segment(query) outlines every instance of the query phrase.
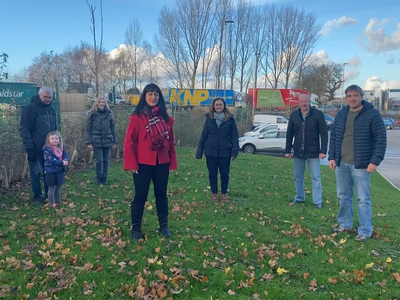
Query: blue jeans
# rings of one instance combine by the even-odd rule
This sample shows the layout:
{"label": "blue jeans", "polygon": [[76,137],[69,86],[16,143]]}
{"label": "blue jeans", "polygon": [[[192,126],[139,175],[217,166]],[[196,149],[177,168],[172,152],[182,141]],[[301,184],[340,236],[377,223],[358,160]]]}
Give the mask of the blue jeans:
{"label": "blue jeans", "polygon": [[295,198],[295,202],[304,202],[305,200],[304,178],[305,174],[305,166],[307,162],[311,178],[312,186],[312,195],[314,204],[322,204],[322,189],[320,173],[320,158],[300,158],[294,157],[294,175],[296,195]]}
{"label": "blue jeans", "polygon": [[354,165],[341,161],[341,165],[336,167],[337,195],[340,202],[340,207],[337,219],[338,220],[340,228],[351,230],[353,226],[353,188],[355,188],[357,203],[357,210],[359,225],[358,234],[370,237],[373,231],[372,226],[372,209],[370,193],[370,178],[371,174],[365,169],[355,169]]}
{"label": "blue jeans", "polygon": [[[31,186],[33,194],[33,198],[38,198],[43,197],[41,185],[41,176],[43,179],[43,163],[44,159],[43,155],[37,155],[37,159],[36,162],[32,162],[28,161],[28,162],[30,173]],[[47,193],[48,187],[45,186],[45,193],[47,197]]]}

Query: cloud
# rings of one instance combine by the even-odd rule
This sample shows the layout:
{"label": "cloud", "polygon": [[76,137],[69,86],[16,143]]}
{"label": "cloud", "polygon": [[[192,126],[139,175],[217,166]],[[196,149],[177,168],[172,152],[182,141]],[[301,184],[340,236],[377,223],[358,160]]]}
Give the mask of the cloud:
{"label": "cloud", "polygon": [[360,60],[358,56],[356,56],[356,55],[352,57],[347,63],[348,66],[357,67],[362,65]]}
{"label": "cloud", "polygon": [[371,18],[365,29],[364,33],[367,40],[367,44],[363,47],[376,54],[387,52],[398,49],[400,49],[400,23],[397,23],[397,28],[395,32],[391,35],[386,34],[384,27],[384,23],[388,23],[388,19],[385,19],[380,22],[375,18]]}
{"label": "cloud", "polygon": [[380,77],[376,76],[371,77],[367,78],[364,89],[369,90],[376,90],[376,89],[380,90],[384,90],[388,89],[397,88],[400,86],[400,82],[399,80],[383,81]]}
{"label": "cloud", "polygon": [[319,50],[318,52],[314,53],[311,54],[307,61],[305,65],[307,66],[310,65],[314,65],[314,64],[319,66],[320,65],[326,64],[330,62],[330,60],[328,57],[328,55],[325,50]]}
{"label": "cloud", "polygon": [[320,32],[321,35],[327,36],[329,33],[331,31],[336,28],[341,28],[346,26],[355,25],[359,23],[354,19],[349,17],[343,16],[338,19],[335,19],[327,21],[324,26]]}

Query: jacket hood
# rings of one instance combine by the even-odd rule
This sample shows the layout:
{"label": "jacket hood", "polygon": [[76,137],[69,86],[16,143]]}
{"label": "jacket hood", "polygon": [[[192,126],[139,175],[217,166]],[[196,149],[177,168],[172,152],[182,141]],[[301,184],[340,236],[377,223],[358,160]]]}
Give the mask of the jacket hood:
{"label": "jacket hood", "polygon": [[44,103],[40,98],[39,95],[35,95],[37,96],[33,96],[31,99],[31,102],[36,102],[36,104],[40,106],[47,107],[51,105],[52,105],[52,104],[54,100],[54,97],[51,103],[49,104]]}
{"label": "jacket hood", "polygon": [[[234,117],[234,114],[230,112],[228,112],[228,119],[230,119]],[[205,115],[205,117],[209,117],[209,113],[208,111]]]}

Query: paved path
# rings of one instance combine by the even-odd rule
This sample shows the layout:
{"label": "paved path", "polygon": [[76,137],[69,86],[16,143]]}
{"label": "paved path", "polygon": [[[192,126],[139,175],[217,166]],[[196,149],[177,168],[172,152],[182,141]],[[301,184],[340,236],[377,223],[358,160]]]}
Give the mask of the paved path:
{"label": "paved path", "polygon": [[[399,128],[394,130],[387,130],[387,148],[384,160],[381,163],[377,170],[385,179],[395,187],[400,190],[400,132]],[[321,161],[321,165],[329,165],[329,162],[326,157],[325,159]],[[329,150],[329,144],[328,147]]]}
{"label": "paved path", "polygon": [[382,162],[378,168],[378,172],[389,182],[395,187],[400,190],[400,132],[399,128],[394,130],[387,130],[387,148],[384,160]]}

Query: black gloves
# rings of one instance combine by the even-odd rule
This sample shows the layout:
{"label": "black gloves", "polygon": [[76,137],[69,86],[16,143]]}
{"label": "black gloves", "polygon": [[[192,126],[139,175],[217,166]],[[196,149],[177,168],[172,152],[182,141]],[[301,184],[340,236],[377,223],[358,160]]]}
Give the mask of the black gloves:
{"label": "black gloves", "polygon": [[37,160],[37,156],[35,150],[36,149],[27,149],[27,158],[29,162],[36,162]]}

